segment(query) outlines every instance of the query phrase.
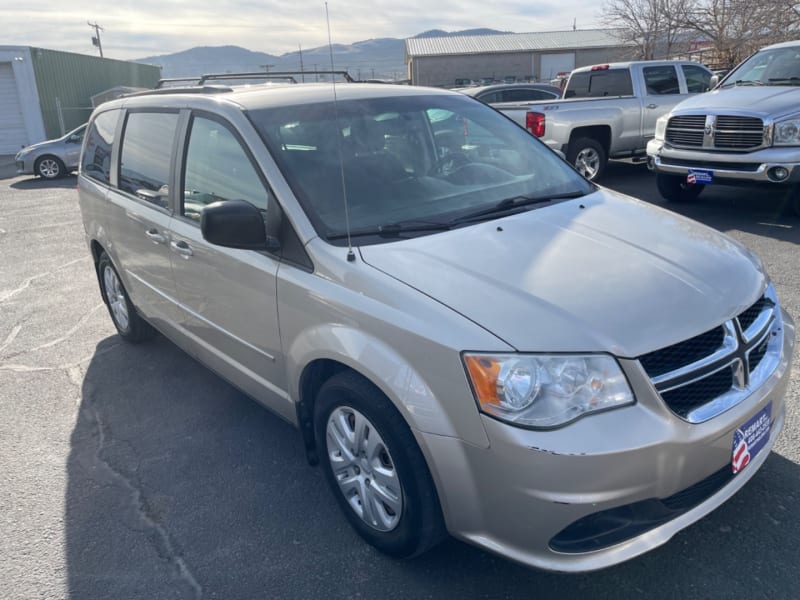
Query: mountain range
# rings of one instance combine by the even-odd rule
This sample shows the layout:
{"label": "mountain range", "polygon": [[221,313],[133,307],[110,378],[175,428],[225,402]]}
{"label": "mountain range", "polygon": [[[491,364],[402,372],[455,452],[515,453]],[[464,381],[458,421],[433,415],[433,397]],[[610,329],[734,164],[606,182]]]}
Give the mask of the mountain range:
{"label": "mountain range", "polygon": [[[162,78],[190,77],[207,73],[229,73],[259,71],[301,71],[301,59],[303,71],[330,70],[330,49],[325,46],[277,55],[253,51],[234,45],[213,47],[197,47],[171,54],[140,58],[137,62],[158,65],[162,70]],[[406,66],[404,62],[405,40],[400,38],[380,38],[360,41],[348,45],[333,44],[334,63],[337,70],[347,70],[355,79],[402,79],[406,77]],[[482,28],[450,32],[439,30],[430,30],[412,37],[437,37],[475,35],[491,35],[509,32]],[[305,75],[307,82],[314,75]]]}

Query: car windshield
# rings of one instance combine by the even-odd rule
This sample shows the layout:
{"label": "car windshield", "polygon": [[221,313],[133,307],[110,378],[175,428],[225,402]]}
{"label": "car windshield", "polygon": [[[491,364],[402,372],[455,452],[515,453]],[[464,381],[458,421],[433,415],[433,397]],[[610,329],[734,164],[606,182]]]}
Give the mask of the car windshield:
{"label": "car windshield", "polygon": [[800,45],[788,47],[771,49],[756,53],[744,62],[727,76],[721,87],[731,87],[739,85],[800,85]]}
{"label": "car windshield", "polygon": [[470,98],[456,95],[421,95],[339,101],[336,106],[331,102],[254,110],[248,113],[320,236],[335,244],[346,244],[345,189],[351,232],[359,232],[359,244],[386,242],[387,234],[422,235],[475,222],[473,215],[482,214],[484,220],[504,215],[510,210],[528,210],[588,193],[595,188],[533,136],[494,110]]}

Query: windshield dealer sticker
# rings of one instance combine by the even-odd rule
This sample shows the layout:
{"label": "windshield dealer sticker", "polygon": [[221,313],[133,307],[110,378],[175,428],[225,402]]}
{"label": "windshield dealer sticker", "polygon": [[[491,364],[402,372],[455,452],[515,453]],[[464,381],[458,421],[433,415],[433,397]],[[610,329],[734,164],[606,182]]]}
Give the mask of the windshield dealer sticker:
{"label": "windshield dealer sticker", "polygon": [[766,444],[769,438],[771,411],[771,403],[770,403],[734,432],[732,452],[732,468],[734,475],[742,470]]}
{"label": "windshield dealer sticker", "polygon": [[689,169],[687,176],[686,183],[689,184],[708,185],[713,183],[713,171],[696,169]]}

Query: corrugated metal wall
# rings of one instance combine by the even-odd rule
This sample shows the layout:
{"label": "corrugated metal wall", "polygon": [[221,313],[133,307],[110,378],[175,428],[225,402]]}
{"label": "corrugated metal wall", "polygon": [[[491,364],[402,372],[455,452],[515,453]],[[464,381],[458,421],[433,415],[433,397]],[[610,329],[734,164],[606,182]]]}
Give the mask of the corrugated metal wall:
{"label": "corrugated metal wall", "polygon": [[149,88],[154,87],[160,76],[160,69],[155,66],[45,49],[31,48],[31,54],[47,138],[61,137],[63,126],[65,133],[87,121],[92,109],[91,96],[115,86],[127,86]]}

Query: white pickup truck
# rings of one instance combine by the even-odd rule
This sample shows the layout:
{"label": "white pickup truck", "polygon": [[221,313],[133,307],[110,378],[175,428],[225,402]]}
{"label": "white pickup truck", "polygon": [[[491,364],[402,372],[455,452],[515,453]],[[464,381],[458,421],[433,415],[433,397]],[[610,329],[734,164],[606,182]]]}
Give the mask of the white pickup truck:
{"label": "white pickup truck", "polygon": [[563,152],[571,164],[588,179],[595,180],[601,176],[609,158],[644,158],[648,141],[654,136],[656,121],[689,95],[708,91],[712,72],[698,63],[682,61],[640,61],[598,65],[576,69],[571,74],[564,91],[564,99],[520,104],[500,103],[492,106],[540,138],[553,149]]}

